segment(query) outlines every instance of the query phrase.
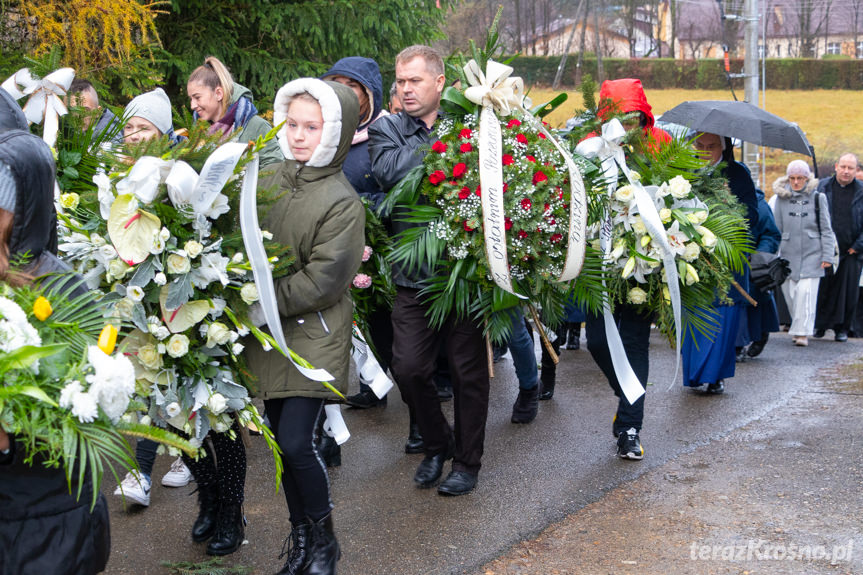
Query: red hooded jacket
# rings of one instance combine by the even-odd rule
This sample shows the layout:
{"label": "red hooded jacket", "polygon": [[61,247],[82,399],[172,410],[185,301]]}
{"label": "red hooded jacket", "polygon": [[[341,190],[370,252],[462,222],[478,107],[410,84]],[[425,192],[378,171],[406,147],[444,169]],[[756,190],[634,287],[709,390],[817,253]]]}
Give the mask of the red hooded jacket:
{"label": "red hooded jacket", "polygon": [[643,112],[647,119],[647,123],[644,129],[645,136],[649,138],[651,150],[672,140],[671,136],[662,129],[655,127],[655,121],[651,107],[646,98],[640,79],[626,78],[617,80],[610,80],[603,82],[599,95],[600,108],[598,112],[599,117],[606,121],[606,116],[613,110],[609,107],[601,107],[604,102],[611,102],[615,105],[613,111],[627,113],[638,111]]}

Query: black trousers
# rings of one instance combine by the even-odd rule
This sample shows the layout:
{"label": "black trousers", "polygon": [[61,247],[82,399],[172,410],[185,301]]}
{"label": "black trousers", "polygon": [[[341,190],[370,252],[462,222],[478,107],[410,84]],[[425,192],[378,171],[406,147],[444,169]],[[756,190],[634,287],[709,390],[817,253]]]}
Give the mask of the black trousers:
{"label": "black trousers", "polygon": [[837,332],[847,332],[851,329],[856,313],[859,290],[859,283],[863,262],[860,255],[841,254],[838,268],[832,273],[828,272],[821,278],[817,301],[815,326],[816,330],[832,329]]}
{"label": "black trousers", "polygon": [[[459,320],[450,316],[439,331],[431,328],[427,317],[428,307],[417,299],[419,290],[399,286],[397,292],[392,317],[394,333],[392,371],[403,395],[408,395],[407,402],[414,407],[417,422],[424,441],[426,456],[436,455],[446,450],[454,434],[455,446],[453,470],[477,474],[481,466],[489,395],[489,378],[485,344],[481,327],[469,319]],[[441,346],[445,347],[453,388],[454,430],[442,412],[435,382],[436,363]]]}
{"label": "black trousers", "polygon": [[199,487],[218,487],[219,500],[223,502],[241,504],[244,500],[244,488],[246,473],[246,451],[242,440],[239,435],[239,429],[235,421],[233,428],[236,434],[236,439],[232,440],[226,433],[211,432],[203,443],[207,456],[194,460],[184,453],[182,457],[184,462],[192,473]]}
{"label": "black trousers", "polygon": [[283,471],[282,482],[292,524],[296,525],[308,518],[316,522],[325,517],[332,508],[329,490],[329,479],[325,465],[317,450],[315,438],[324,415],[324,400],[320,398],[297,397],[265,400],[265,409],[277,442],[282,452]]}
{"label": "black trousers", "polygon": [[[612,389],[619,400],[615,419],[613,425],[613,433],[617,435],[632,427],[640,431],[643,420],[645,395],[641,396],[634,404],[630,404],[622,392],[613,365],[607,342],[605,325],[602,315],[587,314],[586,329],[587,345],[591,355],[606,377]],[[639,314],[634,306],[619,304],[614,314],[625,352],[630,364],[642,387],[646,386],[649,369],[649,345],[652,316]]]}

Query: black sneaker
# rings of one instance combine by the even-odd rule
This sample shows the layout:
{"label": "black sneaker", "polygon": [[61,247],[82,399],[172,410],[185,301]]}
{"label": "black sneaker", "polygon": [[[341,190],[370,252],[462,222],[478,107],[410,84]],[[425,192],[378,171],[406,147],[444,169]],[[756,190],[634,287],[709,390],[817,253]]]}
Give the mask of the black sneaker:
{"label": "black sneaker", "polygon": [[346,397],[346,403],[350,406],[359,409],[366,409],[376,407],[383,407],[387,405],[387,397],[379,398],[370,389],[368,390],[362,391],[354,395]]}
{"label": "black sneaker", "polygon": [[617,446],[617,456],[623,459],[636,460],[642,460],[644,455],[644,450],[641,444],[637,430],[634,428],[631,428],[618,435]]}
{"label": "black sneaker", "polygon": [[826,335],[826,330],[822,329],[818,329],[814,332],[813,337],[816,338],[822,338]]}

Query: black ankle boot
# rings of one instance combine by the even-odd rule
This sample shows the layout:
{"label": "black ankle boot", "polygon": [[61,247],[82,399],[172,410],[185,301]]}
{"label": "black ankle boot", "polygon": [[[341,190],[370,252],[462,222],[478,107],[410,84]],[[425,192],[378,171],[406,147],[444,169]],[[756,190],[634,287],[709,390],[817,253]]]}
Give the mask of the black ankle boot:
{"label": "black ankle boot", "polygon": [[212,537],[215,532],[219,507],[219,499],[217,486],[203,487],[205,486],[198,486],[198,495],[199,513],[193,525],[192,532],[192,540],[199,543],[205,541]]}
{"label": "black ankle boot", "polygon": [[313,523],[311,527],[311,542],[308,553],[308,565],[302,575],[336,575],[336,564],[341,555],[339,544],[334,534],[331,514],[318,521]]}
{"label": "black ankle boot", "polygon": [[320,441],[318,446],[318,450],[327,467],[339,467],[341,464],[341,448],[334,438],[324,432],[320,437]]}
{"label": "black ankle boot", "polygon": [[511,423],[526,424],[531,422],[537,417],[538,407],[539,385],[529,390],[519,389],[518,396],[512,410]]}
{"label": "black ankle boot", "polygon": [[243,517],[241,504],[224,502],[220,505],[215,534],[206,547],[207,555],[227,555],[237,551],[244,539],[244,530],[245,518]]}
{"label": "black ankle boot", "polygon": [[555,387],[555,380],[550,380],[548,381],[540,381],[539,385],[540,391],[538,399],[543,401],[552,399],[554,395]]}
{"label": "black ankle boot", "polygon": [[[287,560],[283,568],[275,575],[301,575],[308,562],[308,552],[310,544],[311,528],[311,524],[305,521],[297,525],[293,526],[292,530],[283,547],[283,551],[280,555],[279,560],[287,554]],[[287,545],[287,551],[284,550]]]}

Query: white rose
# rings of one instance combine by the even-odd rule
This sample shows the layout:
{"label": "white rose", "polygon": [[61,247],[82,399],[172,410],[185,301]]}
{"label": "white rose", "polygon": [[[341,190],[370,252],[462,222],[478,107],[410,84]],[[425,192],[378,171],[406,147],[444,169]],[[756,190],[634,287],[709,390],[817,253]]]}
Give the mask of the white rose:
{"label": "white rose", "polygon": [[682,199],[688,197],[691,191],[691,184],[686,179],[679,175],[671,179],[668,183],[668,188],[671,195],[677,199]]}
{"label": "white rose", "polygon": [[159,237],[164,241],[167,242],[170,238],[170,234],[169,230],[165,227],[162,227],[159,233]]}
{"label": "white rose", "polygon": [[660,220],[664,223],[669,223],[672,219],[672,213],[671,209],[667,208],[663,208],[659,210]]}
{"label": "white rose", "polygon": [[169,419],[175,417],[181,413],[181,409],[180,405],[176,402],[170,402],[165,408],[166,413]]}
{"label": "white rose", "polygon": [[[107,275],[114,280],[120,280],[127,274],[131,267],[120,259],[113,259],[108,263],[107,270]],[[107,280],[111,282],[111,279]]]}
{"label": "white rose", "polygon": [[241,297],[246,304],[249,305],[259,300],[259,295],[257,287],[255,283],[250,282],[243,285],[240,291]]}
{"label": "white rose", "polygon": [[696,230],[701,236],[701,245],[710,252],[715,248],[717,241],[716,236],[708,228],[701,226],[696,226]]}
{"label": "white rose", "polygon": [[627,296],[627,300],[631,303],[635,305],[639,305],[645,303],[647,299],[647,293],[642,289],[638,287],[633,287],[628,291]]}
{"label": "white rose", "polygon": [[114,304],[114,315],[121,319],[131,319],[134,306],[134,302],[127,298],[123,298]]}
{"label": "white rose", "polygon": [[706,220],[708,216],[708,212],[704,210],[696,210],[698,211],[687,213],[687,220],[694,225],[699,225],[703,224]]}
{"label": "white rose", "polygon": [[139,286],[129,286],[126,290],[126,296],[132,301],[137,303],[142,301],[145,295],[144,289]]}
{"label": "white rose", "polygon": [[224,345],[230,341],[231,333],[226,325],[220,322],[213,322],[209,327],[207,334],[207,347],[214,347],[217,345]]}
{"label": "white rose", "polygon": [[627,203],[631,201],[634,197],[634,188],[630,185],[626,185],[615,191],[614,195],[617,200],[623,203]]}
{"label": "white rose", "polygon": [[151,332],[157,339],[161,341],[165,339],[170,336],[170,332],[168,328],[164,326],[151,326]]}
{"label": "white rose", "polygon": [[192,240],[188,240],[184,246],[184,250],[189,258],[193,259],[200,255],[203,250],[203,245],[199,242]]}
{"label": "white rose", "polygon": [[155,274],[153,281],[156,285],[160,286],[164,286],[167,282],[167,278],[166,275],[162,272],[159,272]]}
{"label": "white rose", "polygon": [[168,272],[176,275],[188,273],[192,267],[189,260],[186,256],[176,253],[171,253],[167,259],[167,270]]}
{"label": "white rose", "polygon": [[161,355],[153,344],[146,344],[139,347],[137,351],[137,359],[146,368],[154,370],[161,368],[163,361]]}
{"label": "white rose", "polygon": [[698,258],[701,250],[699,246],[696,242],[690,242],[685,244],[684,251],[682,255],[683,259],[688,262],[691,262]]}
{"label": "white rose", "polygon": [[218,415],[225,411],[227,407],[227,400],[222,394],[218,393],[213,393],[209,398],[207,404],[209,411],[214,415]]}
{"label": "white rose", "polygon": [[168,355],[174,358],[178,358],[187,354],[189,350],[189,338],[182,334],[173,334],[166,345]]}

